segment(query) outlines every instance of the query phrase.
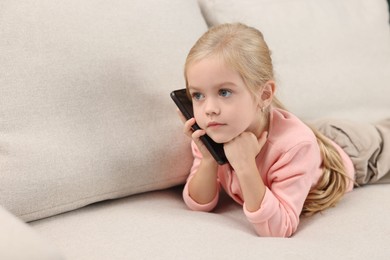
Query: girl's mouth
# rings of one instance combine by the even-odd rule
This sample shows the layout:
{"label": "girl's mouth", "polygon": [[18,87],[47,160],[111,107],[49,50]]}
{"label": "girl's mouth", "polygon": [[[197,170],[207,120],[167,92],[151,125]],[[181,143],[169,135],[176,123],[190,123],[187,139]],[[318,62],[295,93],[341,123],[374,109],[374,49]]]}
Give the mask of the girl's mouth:
{"label": "girl's mouth", "polygon": [[225,125],[226,124],[224,124],[217,122],[210,122],[207,124],[207,128],[211,128],[215,129],[213,128],[218,128]]}

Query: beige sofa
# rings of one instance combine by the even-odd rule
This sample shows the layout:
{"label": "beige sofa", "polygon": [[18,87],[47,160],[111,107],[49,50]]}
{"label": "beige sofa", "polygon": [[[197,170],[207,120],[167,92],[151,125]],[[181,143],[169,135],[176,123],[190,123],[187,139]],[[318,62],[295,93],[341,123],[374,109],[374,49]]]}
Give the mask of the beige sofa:
{"label": "beige sofa", "polygon": [[273,0],[211,1],[202,0],[62,1],[1,1],[0,7],[0,259],[387,259],[390,255],[390,222],[390,185],[379,184],[358,188],[347,194],[337,207],[310,218],[303,218],[297,232],[289,239],[263,238],[256,236],[240,207],[224,195],[215,213],[192,212],[186,208],[181,197],[181,190],[192,161],[188,140],[182,133],[182,126],[169,95],[170,90],[183,87],[183,65],[188,50],[208,26],[225,22],[243,22],[261,29],[272,50],[278,85],[277,94],[289,109],[305,120],[330,117],[371,122],[390,116],[390,38],[388,4],[385,0]]}

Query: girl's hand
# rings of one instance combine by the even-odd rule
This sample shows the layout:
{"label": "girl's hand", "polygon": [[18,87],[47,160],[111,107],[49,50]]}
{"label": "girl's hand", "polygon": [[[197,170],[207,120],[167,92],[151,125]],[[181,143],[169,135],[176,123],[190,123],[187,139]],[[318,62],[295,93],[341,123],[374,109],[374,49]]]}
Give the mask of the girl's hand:
{"label": "girl's hand", "polygon": [[267,139],[267,132],[262,133],[259,139],[251,132],[244,132],[238,136],[230,141],[224,144],[224,150],[228,160],[232,167],[237,171],[241,168],[246,166],[255,160],[256,156],[259,154]]}
{"label": "girl's hand", "polygon": [[206,134],[206,131],[202,129],[194,131],[193,132],[192,127],[196,122],[195,118],[190,118],[192,119],[187,120],[181,112],[180,110],[177,110],[178,113],[180,118],[184,124],[184,128],[183,130],[184,134],[191,138],[194,141],[202,155],[204,159],[213,159],[212,155],[210,153],[204,144],[200,139],[200,137]]}

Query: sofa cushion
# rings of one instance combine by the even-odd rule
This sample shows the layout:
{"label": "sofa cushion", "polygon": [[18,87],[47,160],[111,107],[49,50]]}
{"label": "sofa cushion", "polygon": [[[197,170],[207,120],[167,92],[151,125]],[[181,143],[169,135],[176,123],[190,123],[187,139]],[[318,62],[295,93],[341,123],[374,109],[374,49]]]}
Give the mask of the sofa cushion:
{"label": "sofa cushion", "polygon": [[14,260],[18,259],[41,260],[48,260],[65,259],[53,244],[40,237],[37,233],[24,223],[8,212],[4,208],[0,206],[0,247],[0,259],[10,259]]}
{"label": "sofa cushion", "polygon": [[171,90],[184,86],[183,67],[188,50],[196,40],[207,28],[196,1],[168,0],[159,1],[145,0],[107,2],[103,1],[7,1],[1,5],[0,18],[0,75],[0,204],[25,221],[30,221],[78,208],[95,202],[168,187],[183,183],[188,173],[192,160],[189,145],[189,139],[182,134],[182,124],[177,115],[175,106],[169,96]]}
{"label": "sofa cushion", "polygon": [[255,27],[261,30],[272,52],[279,96],[288,109],[305,119],[312,119],[320,117],[328,117],[345,118],[353,120],[373,121],[390,116],[389,98],[390,94],[390,33],[388,7],[385,0],[330,0],[326,1],[278,0],[244,0],[240,1],[228,0],[198,0],[209,26],[227,22],[242,22]]}
{"label": "sofa cushion", "polygon": [[174,259],[197,260],[201,259],[232,260],[328,260],[332,259],[341,260],[349,259],[358,260],[384,260],[389,258],[390,252],[389,242],[390,226],[388,219],[390,212],[390,189],[385,185],[368,185],[345,195],[338,205],[312,217],[302,218],[297,231],[290,239],[258,237],[251,224],[247,220],[242,207],[225,194],[221,194],[219,204],[214,213],[196,212],[188,210],[181,198],[182,189],[173,188],[168,190],[151,192],[118,200],[91,205],[82,209],[46,219],[39,220],[31,223],[33,229],[52,241],[65,255],[66,259],[91,259],[95,260],[118,259]]}

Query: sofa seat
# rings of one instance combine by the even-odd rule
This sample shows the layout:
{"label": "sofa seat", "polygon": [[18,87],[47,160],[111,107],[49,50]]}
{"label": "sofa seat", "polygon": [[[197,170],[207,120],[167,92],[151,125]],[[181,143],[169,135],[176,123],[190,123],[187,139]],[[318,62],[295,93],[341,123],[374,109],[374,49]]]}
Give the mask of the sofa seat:
{"label": "sofa seat", "polygon": [[337,206],[310,218],[303,218],[297,232],[290,238],[262,238],[257,236],[245,217],[241,207],[223,195],[221,202],[213,213],[194,212],[186,208],[181,196],[182,187],[180,186],[165,190],[145,193],[122,199],[97,203],[81,209],[29,223],[33,229],[49,240],[65,255],[66,259],[78,260],[85,259],[234,259],[381,259],[388,259],[390,252],[389,240],[390,234],[390,226],[387,218],[390,214],[390,186],[386,184],[378,184],[355,189],[353,192],[347,194]]}

